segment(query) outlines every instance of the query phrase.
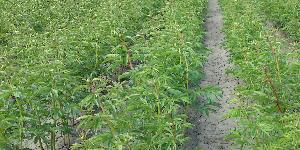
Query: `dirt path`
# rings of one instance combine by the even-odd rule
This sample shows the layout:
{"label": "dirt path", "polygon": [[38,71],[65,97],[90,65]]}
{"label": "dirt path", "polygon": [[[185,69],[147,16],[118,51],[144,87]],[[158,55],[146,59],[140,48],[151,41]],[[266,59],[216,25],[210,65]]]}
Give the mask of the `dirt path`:
{"label": "dirt path", "polygon": [[212,50],[212,52],[208,58],[208,60],[204,67],[205,76],[203,80],[201,81],[200,86],[212,85],[219,86],[222,90],[222,96],[219,101],[221,108],[207,116],[190,116],[191,121],[194,125],[194,128],[188,131],[188,133],[191,139],[187,144],[186,149],[190,149],[198,147],[208,150],[221,150],[234,149],[229,146],[233,144],[232,143],[225,141],[224,138],[226,136],[230,129],[234,128],[235,126],[234,120],[224,119],[224,115],[228,112],[229,109],[233,107],[232,105],[227,103],[233,98],[234,87],[239,83],[236,79],[226,74],[225,72],[227,68],[230,68],[229,59],[229,54],[226,50],[222,48],[222,44],[224,40],[224,34],[222,33],[223,21],[221,12],[220,7],[218,4],[218,0],[209,0],[208,9],[208,17],[205,26],[206,26],[207,34],[205,39],[205,43],[208,48]]}

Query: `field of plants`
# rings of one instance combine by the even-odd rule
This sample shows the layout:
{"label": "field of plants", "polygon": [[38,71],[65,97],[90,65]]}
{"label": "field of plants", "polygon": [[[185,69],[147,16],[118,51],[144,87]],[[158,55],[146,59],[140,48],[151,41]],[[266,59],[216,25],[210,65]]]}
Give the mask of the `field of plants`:
{"label": "field of plants", "polygon": [[285,1],[277,0],[270,0],[272,1],[267,0],[263,0],[261,1],[256,1],[258,6],[261,7],[262,12],[264,12],[267,16],[269,20],[271,20],[279,27],[284,31],[288,33],[290,37],[291,38],[299,42],[300,36],[300,8],[299,1],[297,0],[289,0]]}
{"label": "field of plants", "polygon": [[71,0],[63,1],[8,0],[0,2],[1,15],[0,34],[1,53],[0,58],[1,63],[0,77],[1,81],[0,90],[0,149],[59,149],[61,145],[68,150],[71,146],[75,149],[177,149],[185,140],[184,132],[190,125],[187,121],[186,111],[191,103],[201,94],[198,87],[193,85],[201,78],[201,66],[204,61],[207,50],[201,43],[204,33],[201,27],[206,2],[202,0],[175,1],[159,0],[111,0],[105,1],[97,0],[89,1],[81,0],[75,1]]}
{"label": "field of plants", "polygon": [[[115,149],[122,150],[183,149],[187,139],[186,130],[192,127],[189,118],[189,111],[195,110],[202,114],[209,114],[219,92],[215,86],[199,87],[199,82],[206,75],[202,70],[210,51],[203,43],[205,39],[205,30],[203,26],[206,18],[207,0],[52,0],[0,0],[0,150],[48,150],[65,149],[84,150],[93,149],[98,150]],[[237,103],[238,107],[231,109],[226,118],[239,118],[238,128],[226,137],[242,149],[293,150],[300,149],[300,0],[219,0],[223,15],[225,39],[224,47],[229,51],[234,68],[226,71],[241,80],[242,84],[237,87],[232,103]],[[279,31],[284,33],[284,37],[275,36],[274,32],[265,23],[272,22]]]}
{"label": "field of plants", "polygon": [[[237,94],[238,98],[234,100],[241,107],[231,110],[228,116],[240,118],[239,128],[228,137],[233,138],[241,147],[246,149],[295,150],[300,148],[300,63],[299,58],[300,54],[299,39],[300,32],[299,28],[300,22],[299,12],[300,1],[294,0],[289,0],[285,1],[275,0],[270,1],[266,0],[221,0],[223,8],[225,25],[224,31],[226,34],[226,47],[231,53],[233,61],[235,65],[235,69],[230,72],[243,80],[244,84],[237,89]],[[270,30],[266,24],[267,20],[279,25],[279,30],[286,31],[289,39],[296,41],[291,44],[284,46],[283,37],[277,36]]]}

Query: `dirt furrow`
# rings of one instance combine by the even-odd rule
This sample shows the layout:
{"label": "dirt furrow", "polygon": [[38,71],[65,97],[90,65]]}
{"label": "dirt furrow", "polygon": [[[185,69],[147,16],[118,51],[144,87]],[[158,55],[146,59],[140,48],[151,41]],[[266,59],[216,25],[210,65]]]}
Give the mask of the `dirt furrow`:
{"label": "dirt furrow", "polygon": [[220,7],[217,0],[209,0],[208,9],[208,15],[205,26],[207,31],[205,42],[206,46],[212,51],[204,67],[205,76],[199,85],[202,87],[209,85],[214,85],[220,87],[222,91],[222,96],[219,100],[220,108],[215,112],[210,113],[209,116],[190,116],[191,121],[194,125],[194,128],[188,131],[188,133],[191,139],[188,143],[186,147],[187,149],[198,148],[200,147],[204,149],[211,150],[215,150],[234,149],[230,146],[233,144],[223,139],[231,129],[235,128],[235,120],[229,119],[224,119],[224,115],[234,106],[228,102],[233,98],[234,87],[238,84],[238,80],[225,73],[226,69],[230,68],[232,66],[229,62],[229,52],[221,47],[224,40],[224,34],[222,33],[223,21]]}

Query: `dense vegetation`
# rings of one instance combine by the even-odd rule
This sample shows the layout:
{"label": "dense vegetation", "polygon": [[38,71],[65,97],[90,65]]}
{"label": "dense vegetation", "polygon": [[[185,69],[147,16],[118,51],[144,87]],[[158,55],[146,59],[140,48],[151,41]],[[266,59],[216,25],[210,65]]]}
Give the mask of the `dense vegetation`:
{"label": "dense vegetation", "polygon": [[[239,124],[239,128],[230,135],[229,138],[234,138],[236,142],[247,149],[298,149],[300,148],[300,114],[299,110],[300,106],[299,98],[300,84],[299,86],[300,76],[299,50],[295,51],[288,51],[283,47],[286,47],[280,39],[276,37],[266,25],[266,21],[262,15],[259,5],[267,1],[261,3],[253,0],[221,0],[224,13],[226,40],[226,46],[232,54],[232,61],[235,65],[235,69],[230,72],[243,80],[243,85],[237,89],[237,102],[240,107],[232,110],[229,115],[231,117],[236,117],[240,119]],[[281,19],[280,21],[294,37],[300,36],[299,28],[296,26],[299,25],[299,15],[290,12],[290,8],[280,7],[291,4],[292,6],[292,1],[278,1],[268,1],[267,15],[269,15],[273,18]],[[291,8],[299,7],[299,2],[297,1],[297,6]],[[279,10],[272,8],[281,8]],[[289,18],[288,20],[283,20]]]}
{"label": "dense vegetation", "polygon": [[266,14],[269,19],[275,23],[285,31],[295,40],[296,40],[300,41],[300,13],[300,5],[299,0],[284,0],[286,1],[280,0],[255,0],[257,7],[258,5],[265,14]]}
{"label": "dense vegetation", "polygon": [[[190,125],[187,121],[185,111],[193,101],[201,94],[192,81],[198,81],[201,77],[200,69],[205,58],[207,51],[201,43],[203,35],[203,31],[201,27],[204,10],[206,4],[205,0],[170,1],[166,0],[95,0],[91,1],[79,0],[56,1],[32,0],[25,1],[19,0],[0,0],[1,15],[0,30],[0,47],[1,51],[0,60],[0,149],[22,149],[28,147],[28,143],[36,143],[40,148],[55,149],[59,146],[56,136],[62,135],[64,140],[69,141],[73,136],[77,137],[74,149],[175,149],[183,143],[186,138],[183,133]],[[74,126],[76,131],[74,135]]]}
{"label": "dense vegetation", "polygon": [[[204,36],[203,23],[207,0],[90,0],[57,0],[53,1],[41,0],[0,0],[0,135],[0,149],[10,150],[37,149],[58,149],[63,146],[67,149],[180,149],[186,140],[185,130],[191,126],[187,118],[187,112],[194,104],[200,112],[208,113],[217,92],[215,87],[204,87],[200,90],[197,85],[202,77],[201,69],[208,53],[202,42]],[[296,0],[220,0],[224,14],[226,40],[224,44],[231,54],[231,60],[235,67],[227,72],[241,79],[243,84],[236,89],[237,98],[232,101],[240,105],[227,115],[239,119],[239,127],[228,136],[243,148],[250,149],[300,149],[300,83],[300,43],[300,2]],[[293,42],[293,51],[286,49],[287,45],[266,26],[267,21],[274,22]],[[198,96],[207,99],[196,106]]]}

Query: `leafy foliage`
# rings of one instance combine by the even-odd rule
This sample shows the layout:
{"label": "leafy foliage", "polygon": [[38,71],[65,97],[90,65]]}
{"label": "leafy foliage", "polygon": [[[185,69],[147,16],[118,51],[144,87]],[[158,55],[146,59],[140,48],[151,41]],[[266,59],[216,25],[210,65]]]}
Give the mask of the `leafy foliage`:
{"label": "leafy foliage", "polygon": [[[143,24],[143,28],[134,39],[135,43],[130,49],[133,53],[132,57],[134,61],[142,62],[137,67],[119,76],[120,80],[126,79],[122,82],[116,82],[108,79],[104,84],[101,79],[94,79],[96,87],[96,91],[101,91],[105,90],[106,95],[100,95],[96,92],[90,94],[79,104],[83,107],[86,107],[90,111],[80,118],[81,122],[78,128],[83,129],[83,144],[76,145],[77,148],[129,149],[176,149],[177,146],[183,143],[185,139],[184,130],[191,125],[186,120],[186,116],[181,109],[183,105],[185,107],[199,96],[199,90],[190,88],[191,82],[199,80],[199,75],[197,71],[201,67],[205,57],[206,50],[200,43],[204,32],[198,26],[203,22],[198,18],[203,12],[198,10],[205,7],[204,2],[198,1],[174,1],[170,2],[166,1],[164,5],[159,12],[148,21]],[[99,111],[95,112],[95,106]],[[87,135],[92,132],[92,136]],[[111,57],[116,54],[110,54]]]}
{"label": "leafy foliage", "polygon": [[74,149],[176,149],[185,139],[183,134],[185,129],[190,126],[186,119],[185,111],[190,103],[197,98],[200,92],[191,84],[201,78],[199,71],[202,66],[207,51],[201,43],[203,32],[201,25],[206,2],[202,0],[172,1],[162,0],[97,0],[87,1],[83,0],[49,1],[42,0],[36,1],[9,0],[0,2],[1,15],[0,34],[1,63],[0,68],[0,149],[24,149],[29,141],[33,141],[41,147],[53,149],[57,146],[56,135],[61,134],[65,137],[69,138],[74,129],[75,119],[79,120],[78,130],[79,136],[78,143],[73,146]]}
{"label": "leafy foliage", "polygon": [[241,145],[241,148],[245,147],[253,149],[300,149],[300,143],[299,138],[300,132],[299,119],[300,111],[299,94],[300,88],[299,84],[300,78],[300,65],[299,61],[291,61],[290,56],[299,60],[299,55],[295,52],[290,52],[282,50],[283,46],[281,41],[272,35],[272,32],[266,27],[263,19],[260,15],[260,9],[253,0],[221,0],[225,18],[225,31],[227,39],[226,46],[231,52],[232,56],[232,60],[236,68],[232,71],[234,75],[241,78],[244,83],[237,90],[238,99],[236,100],[240,107],[232,110],[229,114],[229,117],[235,117],[240,119],[239,128],[230,135],[229,138],[234,138],[236,142]]}
{"label": "leafy foliage", "polygon": [[265,12],[270,20],[275,21],[284,31],[288,32],[291,37],[295,40],[300,40],[300,2],[297,0],[288,0],[284,1],[280,0],[261,0],[259,1],[255,1],[257,6],[258,6],[262,9],[261,10]]}

